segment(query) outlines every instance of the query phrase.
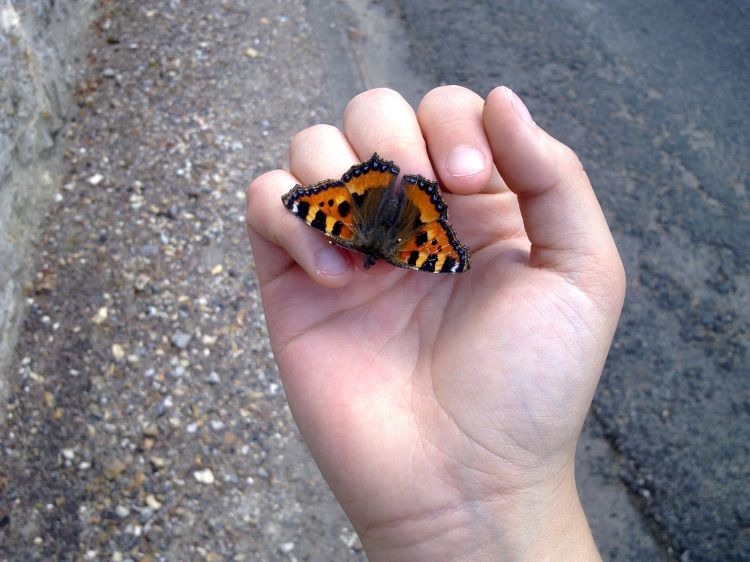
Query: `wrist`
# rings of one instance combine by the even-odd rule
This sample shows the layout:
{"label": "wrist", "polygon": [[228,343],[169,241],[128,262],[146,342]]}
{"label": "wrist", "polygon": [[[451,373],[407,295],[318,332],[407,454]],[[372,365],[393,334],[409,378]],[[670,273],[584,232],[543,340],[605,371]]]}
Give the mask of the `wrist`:
{"label": "wrist", "polygon": [[578,496],[573,475],[557,486],[539,487],[514,494],[488,499],[461,502],[437,511],[381,528],[365,530],[360,534],[370,562],[388,561],[493,560],[556,560],[601,561]]}

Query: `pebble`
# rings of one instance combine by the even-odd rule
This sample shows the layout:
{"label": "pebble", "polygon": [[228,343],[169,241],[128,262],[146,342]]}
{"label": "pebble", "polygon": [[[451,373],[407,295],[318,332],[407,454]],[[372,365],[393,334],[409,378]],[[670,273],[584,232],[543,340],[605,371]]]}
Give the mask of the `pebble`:
{"label": "pebble", "polygon": [[130,510],[125,506],[121,504],[118,504],[115,509],[115,513],[119,518],[123,519],[127,518],[130,514]]}
{"label": "pebble", "polygon": [[87,181],[90,185],[95,186],[96,186],[100,183],[101,183],[104,178],[103,174],[97,173],[89,177]]}
{"label": "pebble", "polygon": [[160,509],[162,507],[162,503],[158,501],[154,495],[150,494],[146,496],[146,503],[149,508],[156,510]]}
{"label": "pebble", "polygon": [[211,469],[207,468],[205,469],[193,472],[195,480],[201,483],[206,484],[213,484],[215,481],[215,477]]}
{"label": "pebble", "polygon": [[125,356],[125,352],[123,346],[120,344],[116,343],[111,346],[111,352],[114,359],[118,361],[122,360]]}
{"label": "pebble", "polygon": [[137,291],[141,292],[145,290],[151,282],[151,278],[147,275],[142,273],[136,276],[134,283],[134,287]]}
{"label": "pebble", "polygon": [[157,425],[152,423],[149,423],[143,427],[142,432],[145,435],[150,437],[154,437],[158,436],[159,430]]}
{"label": "pebble", "polygon": [[99,308],[97,312],[91,317],[91,322],[97,325],[99,325],[106,321],[108,317],[108,308],[105,306]]}
{"label": "pebble", "polygon": [[125,471],[127,467],[125,463],[119,459],[115,459],[106,466],[104,470],[105,477],[110,480],[112,480],[116,478]]}
{"label": "pebble", "polygon": [[171,341],[174,346],[180,349],[185,349],[188,345],[192,339],[192,334],[186,333],[187,332],[178,331],[173,334]]}

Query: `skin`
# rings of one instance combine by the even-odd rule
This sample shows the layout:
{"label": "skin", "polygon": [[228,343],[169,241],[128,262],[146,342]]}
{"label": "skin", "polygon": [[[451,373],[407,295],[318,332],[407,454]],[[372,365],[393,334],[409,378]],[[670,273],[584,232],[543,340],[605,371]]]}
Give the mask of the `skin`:
{"label": "skin", "polygon": [[[574,475],[575,447],[607,354],[623,302],[625,281],[621,260],[586,173],[574,153],[535,125],[521,100],[507,88],[495,88],[485,100],[467,89],[448,85],[428,92],[415,112],[397,92],[385,89],[370,90],[355,97],[346,108],[343,131],[321,124],[297,133],[290,146],[290,171],[276,170],[254,179],[247,193],[247,224],[274,353],[294,417],[322,473],[356,529],[370,560],[599,560],[576,490]],[[279,198],[296,183],[306,184],[337,176],[375,152],[397,163],[403,172],[439,179],[456,233],[472,250],[472,269],[459,275],[437,275],[398,269],[382,262],[365,272],[361,256],[336,247],[283,208]]]}

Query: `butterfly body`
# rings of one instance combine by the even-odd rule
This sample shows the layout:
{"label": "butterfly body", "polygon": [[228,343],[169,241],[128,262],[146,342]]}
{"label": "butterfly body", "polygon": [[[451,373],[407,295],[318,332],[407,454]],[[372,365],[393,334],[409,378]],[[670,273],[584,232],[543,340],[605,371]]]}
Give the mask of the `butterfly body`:
{"label": "butterfly body", "polygon": [[469,250],[459,242],[447,218],[447,207],[440,196],[437,182],[428,180],[419,175],[405,175],[400,186],[395,185],[400,170],[392,162],[381,160],[376,153],[367,161],[354,166],[342,176],[341,180],[328,180],[308,186],[297,185],[281,198],[288,210],[325,234],[338,244],[365,255],[364,267],[369,268],[381,258],[398,267],[436,273],[458,273],[469,269]]}

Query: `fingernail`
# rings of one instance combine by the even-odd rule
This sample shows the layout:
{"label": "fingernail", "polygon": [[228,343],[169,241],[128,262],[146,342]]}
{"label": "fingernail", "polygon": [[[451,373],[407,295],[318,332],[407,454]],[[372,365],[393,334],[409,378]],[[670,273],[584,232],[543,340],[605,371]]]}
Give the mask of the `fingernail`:
{"label": "fingernail", "polygon": [[348,264],[344,256],[336,249],[331,245],[327,245],[318,252],[316,258],[316,267],[319,274],[326,275],[339,275],[345,272],[348,266]]}
{"label": "fingernail", "polygon": [[448,156],[446,166],[449,173],[454,176],[459,177],[471,176],[484,170],[485,166],[485,158],[481,151],[469,146],[459,146],[452,151]]}
{"label": "fingernail", "polygon": [[536,125],[528,109],[524,103],[518,95],[509,88],[505,87],[508,97],[514,109],[524,122],[532,126]]}

